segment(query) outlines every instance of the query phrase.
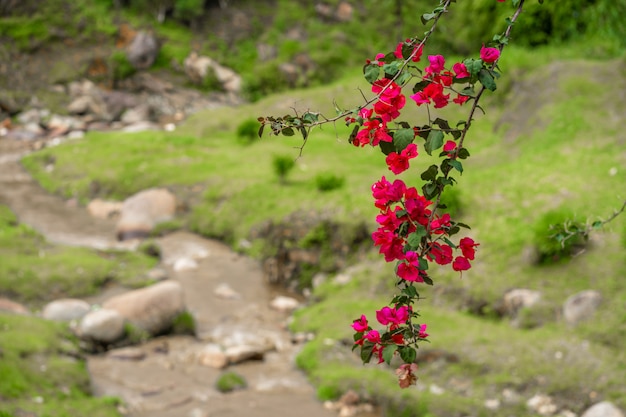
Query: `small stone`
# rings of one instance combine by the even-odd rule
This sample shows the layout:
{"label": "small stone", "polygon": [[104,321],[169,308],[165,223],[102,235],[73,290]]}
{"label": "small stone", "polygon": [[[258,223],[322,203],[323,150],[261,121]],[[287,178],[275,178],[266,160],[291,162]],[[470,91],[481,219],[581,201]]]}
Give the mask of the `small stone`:
{"label": "small stone", "polygon": [[282,296],[278,296],[270,302],[270,307],[276,310],[286,312],[290,312],[294,310],[299,307],[300,303],[295,299],[290,297]]}
{"label": "small stone", "polygon": [[218,297],[218,298],[229,299],[240,299],[241,295],[231,288],[229,285],[225,283],[220,283],[214,290],[214,295]]}
{"label": "small stone", "polygon": [[206,344],[197,354],[198,362],[202,365],[214,368],[220,369],[226,367],[228,364],[228,358],[222,350],[219,345],[215,344]]}
{"label": "small stone", "polygon": [[552,397],[542,394],[537,394],[530,398],[526,403],[527,407],[531,410],[543,416],[548,416],[552,415],[557,411],[557,407],[554,403]]}
{"label": "small stone", "polygon": [[194,259],[188,258],[178,258],[174,263],[173,267],[174,271],[180,272],[181,271],[193,270],[198,268],[198,264]]}
{"label": "small stone", "polygon": [[235,364],[243,362],[247,360],[262,360],[267,349],[258,346],[244,345],[238,346],[233,346],[226,349],[224,353],[226,356],[230,364]]}
{"label": "small stone", "polygon": [[484,404],[486,408],[491,410],[495,410],[499,409],[500,405],[500,400],[498,399],[487,399]]}

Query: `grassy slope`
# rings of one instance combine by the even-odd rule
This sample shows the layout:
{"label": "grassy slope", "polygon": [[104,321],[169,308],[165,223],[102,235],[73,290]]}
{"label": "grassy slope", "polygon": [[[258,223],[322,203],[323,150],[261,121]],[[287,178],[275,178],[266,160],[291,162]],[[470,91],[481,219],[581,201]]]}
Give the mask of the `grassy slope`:
{"label": "grassy slope", "polygon": [[[626,273],[624,258],[624,216],[618,218],[603,231],[594,235],[594,243],[586,253],[568,263],[543,268],[535,267],[523,253],[532,243],[532,225],[546,210],[565,205],[584,217],[606,216],[624,200],[624,134],[618,130],[626,105],[614,91],[623,91],[624,80],[617,70],[620,62],[569,62],[575,73],[550,71],[545,63],[560,55],[577,56],[572,50],[510,50],[508,66],[528,70],[524,79],[532,81],[526,89],[549,93],[540,111],[497,99],[485,105],[489,112],[473,126],[468,145],[472,153],[459,186],[466,222],[473,226],[472,234],[481,244],[478,262],[462,279],[443,270],[436,280],[440,288],[461,288],[474,297],[493,304],[508,288],[521,287],[543,291],[547,325],[533,330],[518,330],[503,322],[472,316],[441,303],[432,304],[426,299],[422,308],[435,346],[459,355],[459,363],[422,365],[422,380],[446,388],[442,396],[428,391],[396,391],[392,375],[382,368],[350,366],[349,348],[335,341],[350,338],[349,323],[360,313],[371,315],[389,299],[380,288],[389,288],[391,267],[377,264],[344,287],[329,284],[317,290],[322,302],[298,313],[293,329],[314,331],[319,335],[302,353],[298,362],[310,372],[323,397],[332,397],[347,386],[388,396],[402,403],[429,409],[433,415],[453,415],[457,413],[490,414],[481,406],[485,398],[500,398],[503,388],[512,388],[528,397],[538,392],[555,395],[564,405],[577,412],[598,398],[608,398],[626,409],[626,394],[619,379],[626,370],[623,342],[626,338],[626,321],[622,313],[626,290],[620,280]],[[360,83],[356,78],[343,80],[334,86],[279,95],[233,111],[226,109],[196,114],[176,133],[90,134],[83,141],[43,151],[26,158],[25,164],[49,190],[88,199],[89,181],[98,180],[109,197],[120,198],[150,185],[199,185],[206,190],[202,201],[192,209],[191,226],[207,235],[227,237],[234,242],[247,235],[249,228],[261,221],[311,207],[332,210],[342,219],[373,218],[368,186],[385,172],[379,152],[369,149],[354,149],[345,142],[345,129],[326,127],[309,141],[288,186],[281,186],[270,169],[272,154],[298,155],[296,139],[268,138],[247,147],[237,144],[233,133],[240,120],[260,115],[281,114],[290,107],[327,110],[333,98],[346,107],[356,104],[348,100]],[[601,291],[606,298],[593,320],[571,330],[553,316],[567,296],[587,287]],[[344,190],[321,194],[314,189],[315,174],[331,171],[347,177]],[[518,138],[505,140],[505,126],[495,127],[509,108],[528,115]],[[523,402],[505,406],[518,416],[528,413]],[[56,158],[56,168],[50,175],[43,169],[51,154]],[[417,181],[416,174],[407,174],[405,179]],[[426,165],[428,160],[423,154],[417,159]],[[618,169],[616,175],[608,175],[611,167]],[[433,298],[430,288],[423,295]]]}

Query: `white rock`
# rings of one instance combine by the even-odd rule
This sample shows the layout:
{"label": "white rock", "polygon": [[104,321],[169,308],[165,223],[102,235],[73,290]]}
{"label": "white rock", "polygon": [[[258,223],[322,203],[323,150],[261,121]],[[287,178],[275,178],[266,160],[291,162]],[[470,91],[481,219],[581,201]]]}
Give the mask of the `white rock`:
{"label": "white rock", "polygon": [[581,417],[624,417],[624,413],[612,403],[608,401],[603,401],[595,404],[585,411]]}
{"label": "white rock", "polygon": [[557,407],[554,403],[552,398],[549,396],[541,394],[536,394],[527,401],[526,404],[529,409],[543,416],[548,416],[553,415],[557,411]]}
{"label": "white rock", "polygon": [[224,352],[230,364],[236,364],[247,360],[254,359],[263,359],[264,355],[267,351],[267,349],[265,349],[260,346],[242,345],[237,346],[233,346],[228,348]]}
{"label": "white rock", "polygon": [[90,312],[83,317],[78,328],[78,336],[84,339],[108,343],[121,339],[124,334],[124,319],[117,311],[106,309],[99,310]]}
{"label": "white rock", "polygon": [[276,310],[285,312],[289,312],[294,310],[299,307],[300,303],[295,298],[283,296],[276,296],[270,303],[270,307]]}
{"label": "white rock", "polygon": [[198,268],[198,264],[194,259],[188,258],[182,258],[178,259],[174,262],[173,267],[174,271],[181,272],[179,271],[193,270]]}
{"label": "white rock", "polygon": [[49,303],[43,308],[42,315],[46,320],[65,321],[69,321],[81,319],[84,316],[90,311],[90,304],[80,299],[59,299]]}

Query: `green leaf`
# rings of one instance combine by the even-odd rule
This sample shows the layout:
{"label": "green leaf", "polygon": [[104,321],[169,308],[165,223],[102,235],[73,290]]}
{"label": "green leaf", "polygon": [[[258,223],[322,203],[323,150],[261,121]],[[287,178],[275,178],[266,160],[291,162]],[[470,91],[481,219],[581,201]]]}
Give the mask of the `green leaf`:
{"label": "green leaf", "polygon": [[409,285],[401,291],[410,297],[415,298],[415,297],[419,297],[419,295],[416,289],[413,285]]}
{"label": "green leaf", "polygon": [[476,76],[483,67],[483,61],[480,59],[467,58],[469,59],[464,60],[463,62],[471,76]]}
{"label": "green leaf", "polygon": [[424,257],[420,257],[418,263],[418,268],[423,271],[424,271],[428,270],[429,266],[428,262]]}
{"label": "green leaf", "polygon": [[450,130],[450,127],[448,121],[444,119],[438,118],[436,118],[432,123],[440,127],[440,129],[445,130]]}
{"label": "green leaf", "polygon": [[383,352],[383,356],[382,354],[384,361],[388,364],[390,364],[391,358],[392,360],[394,354],[397,350],[397,345],[388,345],[386,347],[385,345]]}
{"label": "green leaf", "polygon": [[380,68],[378,65],[374,64],[368,64],[364,66],[363,70],[365,79],[371,84],[372,84],[379,78],[380,74]]}
{"label": "green leaf", "polygon": [[281,132],[284,136],[294,136],[295,133],[293,129],[289,127],[286,127],[282,129]]}
{"label": "green leaf", "polygon": [[448,163],[455,169],[461,173],[463,172],[463,168],[461,162],[457,160],[453,159],[450,159]]}
{"label": "green leaf", "polygon": [[495,91],[496,89],[496,84],[493,75],[487,70],[483,68],[483,69],[480,70],[478,74],[478,78],[481,84],[486,88],[491,91]]}
{"label": "green leaf", "polygon": [[266,124],[261,124],[258,131],[258,136],[261,137],[262,137],[265,125]]}
{"label": "green leaf", "polygon": [[425,284],[432,286],[434,284],[432,280],[429,276],[424,276],[422,277],[423,279]]}
{"label": "green leaf", "polygon": [[596,230],[601,228],[603,226],[603,222],[601,221],[594,221],[592,224],[592,228]]}
{"label": "green leaf", "polygon": [[473,97],[476,97],[476,93],[473,86],[470,86],[466,87],[458,93],[465,96]]}
{"label": "green leaf", "polygon": [[[379,141],[379,146],[383,154],[388,155],[392,152],[396,151],[396,149],[393,142],[389,142]],[[356,138],[356,133],[355,136]]]}
{"label": "green leaf", "polygon": [[431,84],[431,81],[425,80],[424,80],[415,84],[415,85],[412,90],[414,94],[418,92],[423,90],[424,88],[430,84]]}
{"label": "green leaf", "polygon": [[363,337],[364,332],[358,332],[354,334],[353,338],[355,342],[356,342],[362,339]]}
{"label": "green leaf", "polygon": [[440,130],[431,130],[426,141],[425,145],[425,149],[428,154],[432,156],[432,152],[442,147],[443,145],[444,133]]}
{"label": "green leaf", "polygon": [[392,62],[387,64],[386,64],[382,67],[384,72],[385,73],[387,78],[391,78],[397,74],[402,64],[402,61],[396,60]]}
{"label": "green leaf", "polygon": [[317,113],[307,112],[303,114],[302,118],[306,123],[311,124],[317,122],[318,122],[318,117],[319,115]]}
{"label": "green leaf", "polygon": [[429,184],[425,184],[422,188],[423,193],[426,198],[430,200],[437,195],[437,184],[435,183],[427,183]]}
{"label": "green leaf", "polygon": [[459,159],[465,159],[470,156],[470,155],[469,151],[465,148],[460,148],[458,151],[457,155]]}
{"label": "green leaf", "polygon": [[397,153],[399,153],[406,148],[409,144],[413,142],[414,137],[414,133],[413,129],[408,129],[400,129],[396,130],[393,134],[393,144]]}
{"label": "green leaf", "polygon": [[350,142],[348,143],[353,143],[358,133],[359,129],[360,126],[356,125],[353,128],[348,140]]}
{"label": "green leaf", "polygon": [[398,349],[398,350],[402,359],[405,363],[414,363],[415,360],[417,355],[415,349],[409,346],[403,346]]}
{"label": "green leaf", "polygon": [[425,26],[427,23],[427,22],[435,18],[437,14],[435,13],[426,13],[421,16],[421,21]]}
{"label": "green leaf", "polygon": [[423,237],[427,235],[425,228],[422,226],[420,224],[416,231],[408,235],[407,239],[407,243],[412,246],[416,248],[420,246],[422,238]]}
{"label": "green leaf", "polygon": [[431,165],[428,169],[421,174],[421,179],[425,181],[433,181],[435,180],[438,173],[438,169],[437,165]]}
{"label": "green leaf", "polygon": [[371,359],[373,352],[374,344],[368,341],[365,341],[361,349],[361,358],[364,364],[365,363],[369,363]]}

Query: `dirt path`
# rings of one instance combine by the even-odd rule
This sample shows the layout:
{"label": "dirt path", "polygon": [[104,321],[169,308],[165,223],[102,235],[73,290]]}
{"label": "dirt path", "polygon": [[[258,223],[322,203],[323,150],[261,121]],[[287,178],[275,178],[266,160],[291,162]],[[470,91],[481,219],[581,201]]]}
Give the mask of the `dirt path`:
{"label": "dirt path", "polygon": [[[132,417],[260,417],[296,415],[303,417],[336,416],[335,412],[328,411],[316,400],[314,390],[293,363],[300,345],[292,343],[292,336],[285,330],[286,314],[271,309],[268,304],[274,295],[265,284],[259,265],[254,261],[238,255],[219,242],[207,240],[188,233],[179,232],[160,239],[163,267],[168,271],[170,279],[177,280],[183,285],[187,306],[197,320],[197,337],[162,337],[132,348],[89,357],[88,364],[95,395],[114,395],[123,399],[126,414]],[[11,146],[0,141],[0,204],[6,204],[16,213],[19,219],[45,235],[50,241],[61,244],[87,246],[101,249],[118,246],[114,239],[113,222],[94,219],[82,208],[69,205],[62,199],[49,195],[34,182],[18,162],[25,151],[21,145]],[[270,338],[278,348],[266,354],[263,360],[249,361],[227,368],[245,377],[248,388],[223,395],[215,389],[215,382],[223,371],[199,364],[196,355],[210,340],[216,342],[226,338],[246,340],[260,337]],[[234,300],[215,297],[215,287],[225,283],[240,296]],[[178,258],[196,258],[197,268],[177,271],[172,267]],[[105,298],[105,294],[93,299]]]}

